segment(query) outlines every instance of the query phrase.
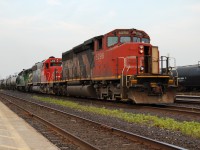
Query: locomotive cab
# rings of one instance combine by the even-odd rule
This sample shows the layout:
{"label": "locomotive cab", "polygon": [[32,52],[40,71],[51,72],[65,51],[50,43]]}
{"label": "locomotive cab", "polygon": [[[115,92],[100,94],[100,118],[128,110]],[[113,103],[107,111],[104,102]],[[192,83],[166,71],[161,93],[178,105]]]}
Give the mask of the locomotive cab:
{"label": "locomotive cab", "polygon": [[56,81],[61,79],[61,73],[62,69],[61,64],[62,64],[61,62],[61,58],[49,57],[49,59],[47,59],[44,63],[43,67],[43,71],[45,79],[42,79],[48,82],[52,81]]}
{"label": "locomotive cab", "polygon": [[[144,31],[133,29],[125,30],[127,29],[117,29],[105,35],[100,42],[96,39],[95,50],[95,65],[99,67],[94,68],[93,72],[93,76],[106,78],[110,82],[114,84],[106,87],[109,88],[101,88],[99,94],[101,98],[107,98],[111,99],[116,98],[125,99],[129,99],[137,103],[171,103],[174,101],[174,97],[175,91],[174,87],[176,87],[175,81],[171,75],[167,72],[160,73],[160,64],[165,61],[166,66],[165,66],[168,70],[168,58],[164,59],[159,58],[159,51],[157,46],[152,46],[150,43],[150,38]],[[103,44],[102,49],[98,48],[99,43]],[[120,83],[116,83],[115,79],[120,79]],[[106,91],[110,91],[111,95]]]}

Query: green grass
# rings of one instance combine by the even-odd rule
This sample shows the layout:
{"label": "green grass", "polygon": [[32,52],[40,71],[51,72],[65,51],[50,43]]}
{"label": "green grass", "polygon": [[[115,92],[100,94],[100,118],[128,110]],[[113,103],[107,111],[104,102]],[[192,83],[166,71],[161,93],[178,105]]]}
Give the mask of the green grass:
{"label": "green grass", "polygon": [[136,114],[124,112],[123,110],[114,109],[116,110],[107,109],[103,107],[102,108],[91,106],[87,106],[79,104],[75,102],[69,101],[65,101],[57,99],[46,98],[42,97],[34,96],[32,97],[34,98],[41,101],[50,103],[62,106],[81,111],[94,113],[97,114],[112,117],[118,118],[128,122],[133,123],[144,124],[148,126],[155,126],[160,128],[167,129],[173,131],[179,131],[184,134],[187,135],[189,135],[193,137],[200,138],[200,123],[198,122],[190,121],[186,121],[180,122],[182,121],[177,121],[171,118],[165,118],[151,115],[147,114]]}

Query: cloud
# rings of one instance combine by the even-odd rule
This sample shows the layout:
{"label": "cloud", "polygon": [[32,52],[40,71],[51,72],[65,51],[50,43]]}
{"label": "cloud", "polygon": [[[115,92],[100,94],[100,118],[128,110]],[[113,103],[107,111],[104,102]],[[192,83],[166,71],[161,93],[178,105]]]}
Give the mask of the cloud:
{"label": "cloud", "polygon": [[59,0],[47,0],[47,3],[50,5],[60,5],[61,3],[61,1]]}

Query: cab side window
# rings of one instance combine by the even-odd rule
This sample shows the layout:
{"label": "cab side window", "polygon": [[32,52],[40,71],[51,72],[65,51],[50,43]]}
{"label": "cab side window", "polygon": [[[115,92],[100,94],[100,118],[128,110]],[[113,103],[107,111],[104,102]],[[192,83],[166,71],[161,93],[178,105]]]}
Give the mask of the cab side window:
{"label": "cab side window", "polygon": [[118,37],[114,36],[115,37],[108,37],[107,42],[107,46],[109,47],[114,45],[118,43]]}
{"label": "cab side window", "polygon": [[102,48],[102,43],[103,45],[102,38],[101,38],[97,40],[98,45],[97,46],[97,50],[101,50]]}
{"label": "cab side window", "polygon": [[47,62],[45,65],[46,69],[50,68],[49,67],[49,64]]}
{"label": "cab side window", "polygon": [[122,36],[121,38],[120,36],[120,42],[122,43],[131,42],[131,37],[126,36]]}

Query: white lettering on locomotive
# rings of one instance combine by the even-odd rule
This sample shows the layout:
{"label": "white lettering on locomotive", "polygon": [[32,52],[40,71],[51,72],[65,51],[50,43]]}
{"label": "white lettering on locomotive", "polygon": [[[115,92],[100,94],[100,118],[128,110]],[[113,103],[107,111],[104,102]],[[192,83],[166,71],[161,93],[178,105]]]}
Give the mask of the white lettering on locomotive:
{"label": "white lettering on locomotive", "polygon": [[104,53],[97,53],[96,56],[96,60],[100,60],[104,59]]}

